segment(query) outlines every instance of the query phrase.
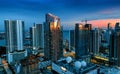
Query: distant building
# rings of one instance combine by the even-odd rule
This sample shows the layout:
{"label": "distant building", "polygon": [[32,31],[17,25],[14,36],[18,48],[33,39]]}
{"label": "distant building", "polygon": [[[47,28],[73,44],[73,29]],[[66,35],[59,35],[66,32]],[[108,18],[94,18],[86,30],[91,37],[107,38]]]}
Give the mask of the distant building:
{"label": "distant building", "polygon": [[79,23],[75,24],[75,51],[76,57],[77,59],[81,58],[81,57],[89,54],[90,48],[90,34],[91,26],[87,24],[85,26],[82,24]]}
{"label": "distant building", "polygon": [[44,24],[44,29],[45,31],[44,36],[45,40],[44,49],[44,53],[45,57],[55,62],[63,56],[63,53],[62,42],[63,44],[62,39],[62,29],[60,25],[60,19],[56,16],[53,15],[49,13],[47,14],[46,15],[46,22]]}
{"label": "distant building", "polygon": [[92,33],[90,33],[92,29],[92,24],[85,24],[85,29],[88,31],[87,36],[87,41],[86,39],[88,46],[88,50],[90,53],[90,43],[91,45],[90,38],[90,34]]}
{"label": "distant building", "polygon": [[[6,46],[7,48],[6,49],[7,49],[7,54],[8,54],[7,59],[9,63],[10,63],[16,60],[17,61],[16,59],[18,59],[17,57],[16,58],[11,57],[13,56],[12,54],[14,54],[15,53],[16,54],[17,53],[17,55],[20,55],[20,53],[23,53],[24,57],[23,56],[21,58],[19,58],[19,61],[21,58],[24,58],[26,55],[25,54],[26,54],[25,49],[24,49],[24,41],[26,41],[24,40],[25,37],[24,37],[25,35],[24,35],[24,22],[20,20],[6,20],[4,22],[5,23],[5,33],[6,33]],[[25,53],[23,53],[24,51]],[[11,59],[10,59],[11,58]]]}
{"label": "distant building", "polygon": [[115,43],[114,45],[115,41],[114,43],[115,39],[114,41],[115,38],[113,30],[110,36],[110,40],[109,53],[109,65],[115,65],[115,60],[114,62],[115,56],[114,58],[115,54],[114,51],[115,53],[114,48]]}
{"label": "distant building", "polygon": [[115,26],[115,31],[120,31],[120,23],[118,21]]}
{"label": "distant building", "polygon": [[107,45],[107,49],[110,44],[110,36],[112,32],[112,24],[110,23],[108,23],[108,27],[106,31],[105,29],[103,36],[104,34],[104,41],[107,43],[108,47]]}
{"label": "distant building", "polygon": [[115,41],[114,45],[115,43],[114,48],[114,52],[116,63],[116,65],[120,67],[120,52],[119,54],[120,50],[120,23],[116,23],[115,28],[115,36],[114,41],[115,39],[114,43]]}
{"label": "distant building", "polygon": [[114,48],[115,46],[114,52],[116,60],[116,65],[120,67],[120,52],[119,54],[120,50],[120,32],[116,32],[115,35],[115,43],[113,44],[115,44]]}
{"label": "distant building", "polygon": [[70,51],[74,49],[75,45],[75,35],[74,30],[64,30],[63,33],[63,44],[65,47],[64,48],[69,50]]}
{"label": "distant building", "polygon": [[108,23],[108,27],[107,28],[108,30],[112,29],[112,24],[110,23]]}
{"label": "distant building", "polygon": [[120,52],[119,54],[120,50],[120,23],[116,23],[115,28],[115,32],[113,32],[112,36],[111,34],[111,39],[110,44],[111,42],[110,47],[110,55],[109,56],[110,64],[115,65],[119,67],[120,67]]}
{"label": "distant building", "polygon": [[35,24],[34,26],[30,28],[30,32],[31,44],[33,52],[33,54],[37,54],[39,49],[42,53],[43,51],[44,46],[43,48],[44,42],[43,44],[44,40],[44,39],[43,35],[44,37],[42,24]]}
{"label": "distant building", "polygon": [[91,35],[90,40],[90,52],[94,54],[95,55],[97,55],[99,53],[100,41],[100,33],[98,28],[95,28],[95,30],[91,30],[91,32],[90,37]]}
{"label": "distant building", "polygon": [[75,46],[75,35],[74,30],[70,30],[69,34],[70,36],[69,35],[70,39],[69,43],[70,41],[69,45],[70,43],[69,48],[71,50],[73,50]]}

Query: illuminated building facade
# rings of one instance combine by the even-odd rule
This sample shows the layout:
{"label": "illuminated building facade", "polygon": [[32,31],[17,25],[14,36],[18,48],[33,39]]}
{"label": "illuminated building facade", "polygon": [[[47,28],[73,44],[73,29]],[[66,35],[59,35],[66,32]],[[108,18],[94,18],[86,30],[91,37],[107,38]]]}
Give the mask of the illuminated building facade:
{"label": "illuminated building facade", "polygon": [[44,49],[44,53],[45,57],[46,57],[51,60],[55,62],[57,62],[57,60],[61,58],[63,55],[62,42],[63,44],[62,39],[62,32],[60,24],[60,19],[56,16],[53,15],[49,13],[47,14],[46,15],[46,22],[44,24],[44,28],[45,32],[44,36],[45,40]]}

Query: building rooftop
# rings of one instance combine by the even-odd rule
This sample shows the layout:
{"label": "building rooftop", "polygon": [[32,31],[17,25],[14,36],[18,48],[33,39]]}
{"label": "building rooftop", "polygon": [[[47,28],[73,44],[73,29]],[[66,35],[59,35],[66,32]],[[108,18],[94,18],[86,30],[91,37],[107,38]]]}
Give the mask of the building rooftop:
{"label": "building rooftop", "polygon": [[[60,60],[57,63],[52,63],[52,69],[58,72],[58,73],[62,73],[62,72],[66,74],[74,74],[74,73],[87,73],[93,70],[94,70],[99,68],[99,66],[96,65],[91,63],[86,63],[86,65],[85,65],[82,63],[83,60],[75,60],[75,59],[72,59],[72,61],[70,61],[69,63],[66,61],[66,59],[64,59],[60,61]],[[76,67],[76,65],[75,64],[76,62],[79,62],[79,64],[77,63],[79,65]],[[57,66],[58,68],[56,68]],[[79,67],[78,67],[79,66]],[[97,72],[97,71],[96,71]]]}

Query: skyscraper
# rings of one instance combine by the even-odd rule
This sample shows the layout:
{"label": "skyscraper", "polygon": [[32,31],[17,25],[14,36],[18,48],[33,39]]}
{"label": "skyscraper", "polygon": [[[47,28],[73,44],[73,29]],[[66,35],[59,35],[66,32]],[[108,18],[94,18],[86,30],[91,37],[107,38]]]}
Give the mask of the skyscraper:
{"label": "skyscraper", "polygon": [[90,36],[91,38],[90,34],[92,33],[90,33],[92,29],[92,24],[85,24],[85,28],[87,31],[87,37],[86,41],[88,46],[87,49],[88,47],[88,52],[90,52],[90,42],[91,44],[90,40]]}
{"label": "skyscraper", "polygon": [[46,57],[51,60],[57,62],[57,60],[61,58],[63,54],[62,43],[62,33],[60,23],[60,19],[56,16],[53,15],[49,13],[47,14],[46,15],[46,22],[44,24],[44,28],[45,32],[44,36],[45,40],[44,53],[45,57]]}
{"label": "skyscraper", "polygon": [[116,65],[116,66],[120,67],[120,52],[119,54],[120,50],[120,23],[116,23],[115,27],[115,31],[111,34],[110,49],[109,57],[110,63],[111,64],[112,62],[112,65]]}
{"label": "skyscraper", "polygon": [[[20,56],[20,54],[24,55],[24,49],[25,51],[24,46],[24,40],[25,42],[24,37],[24,22],[20,20],[5,20],[4,23],[5,23],[5,27],[6,39],[6,44],[8,56],[8,58],[7,58],[9,63],[12,62],[14,61],[12,60],[17,60],[17,58],[12,58],[14,57],[13,54],[19,54]],[[19,57],[18,55],[17,57]],[[19,59],[21,59],[20,57]]]}
{"label": "skyscraper", "polygon": [[74,30],[70,30],[69,33],[69,49],[72,50],[73,50],[73,49],[75,45],[75,35]]}
{"label": "skyscraper", "polygon": [[43,36],[43,31],[42,24],[34,24],[34,26],[30,28],[30,34],[31,40],[31,44],[33,52],[33,54],[37,54],[38,52],[39,49],[41,51],[39,52],[43,52],[43,41],[44,43],[43,39],[44,40],[43,38],[44,34]]}
{"label": "skyscraper", "polygon": [[75,45],[75,39],[74,30],[64,30],[63,33],[63,40],[64,48],[68,51],[70,51],[74,49]]}
{"label": "skyscraper", "polygon": [[91,30],[89,25],[84,25],[80,23],[76,23],[78,24],[75,24],[75,48],[76,58],[78,59],[82,57],[83,56],[88,55],[88,54],[90,50],[90,43],[89,45],[90,41],[90,30]]}
{"label": "skyscraper", "polygon": [[108,23],[108,27],[107,30],[103,30],[102,34],[103,36],[103,41],[105,41],[107,45],[107,49],[110,44],[110,36],[112,32],[112,24],[110,23]]}
{"label": "skyscraper", "polygon": [[120,52],[119,54],[120,50],[120,23],[118,23],[120,22],[116,23],[115,27],[115,31],[114,35],[115,33],[114,37],[115,35],[114,40],[115,40],[114,43],[114,56],[116,65],[120,67]]}
{"label": "skyscraper", "polygon": [[90,37],[91,35],[90,40],[90,52],[94,54],[95,55],[97,55],[99,53],[100,41],[100,33],[98,28],[95,28],[95,30],[91,30],[91,32]]}
{"label": "skyscraper", "polygon": [[108,30],[112,29],[112,24],[110,23],[108,23]]}
{"label": "skyscraper", "polygon": [[67,51],[71,50],[69,49],[70,45],[69,42],[70,44],[69,40],[70,42],[70,31],[68,30],[63,30],[63,49],[65,49]]}
{"label": "skyscraper", "polygon": [[115,65],[115,56],[114,58],[115,54],[114,51],[115,53],[114,48],[115,43],[114,45],[115,41],[114,43],[115,39],[114,41],[115,37],[114,35],[116,35],[114,33],[116,32],[112,31],[110,36],[110,40],[109,43],[110,41],[109,45],[110,43],[109,50],[109,65]]}

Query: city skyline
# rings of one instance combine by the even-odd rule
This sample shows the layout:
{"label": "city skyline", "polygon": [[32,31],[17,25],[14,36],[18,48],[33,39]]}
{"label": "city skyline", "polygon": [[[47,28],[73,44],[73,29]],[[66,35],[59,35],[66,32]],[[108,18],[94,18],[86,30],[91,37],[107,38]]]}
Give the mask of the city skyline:
{"label": "city skyline", "polygon": [[[91,1],[85,0],[79,0],[75,1],[73,0],[69,0],[69,3],[68,0],[62,0],[58,1],[52,0],[45,0],[47,1],[41,0],[16,0],[18,1],[14,0],[8,1],[10,0],[3,0],[5,1],[0,1],[0,8],[1,12],[0,16],[1,16],[0,20],[1,30],[4,29],[4,20],[6,19],[10,19],[14,20],[19,19],[25,21],[25,27],[28,29],[34,22],[37,23],[43,24],[44,20],[44,14],[48,13],[49,12],[54,14],[60,17],[61,19],[61,25],[63,25],[64,29],[73,29],[75,24],[76,23],[80,22],[84,20],[88,20],[88,23],[92,24],[96,27],[97,24],[98,26],[99,27],[106,27],[107,23],[110,22],[111,23],[115,21],[118,22],[120,21],[120,14],[119,16],[120,10],[119,11],[120,4],[119,6],[120,2],[119,0],[103,0],[105,1],[95,0]],[[104,18],[106,22],[106,23],[104,23]],[[103,21],[103,22],[99,22],[102,21]],[[82,23],[84,23],[83,21]],[[62,13],[64,14],[61,14]],[[108,20],[109,19],[111,20]],[[106,21],[107,20],[109,21]],[[97,20],[97,23],[96,22]],[[98,24],[99,23],[101,24]]]}
{"label": "city skyline", "polygon": [[[3,73],[11,74],[15,73],[16,74],[31,74],[35,73],[52,74],[60,73],[60,74],[64,73],[69,74],[87,74],[85,73],[92,74],[107,74],[112,73],[119,74],[120,72],[120,53],[119,55],[120,49],[120,22],[115,22],[109,23],[106,29],[102,28],[94,28],[93,29],[92,24],[88,24],[86,20],[84,20],[84,24],[80,23],[76,23],[75,26],[74,30],[68,30],[70,31],[63,30],[59,16],[49,13],[47,13],[43,24],[36,24],[34,23],[29,30],[29,32],[25,32],[24,21],[20,20],[5,20],[4,23],[5,29],[5,33],[1,32],[0,35],[1,44],[3,39],[5,42],[4,46],[0,46],[2,52],[4,52],[0,54],[1,55],[0,62],[2,70],[1,69],[0,74],[5,74]],[[116,23],[113,28],[112,29],[113,23]],[[107,21],[103,20],[105,21],[99,21],[102,22],[108,22]]]}

